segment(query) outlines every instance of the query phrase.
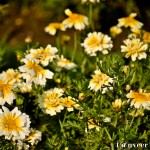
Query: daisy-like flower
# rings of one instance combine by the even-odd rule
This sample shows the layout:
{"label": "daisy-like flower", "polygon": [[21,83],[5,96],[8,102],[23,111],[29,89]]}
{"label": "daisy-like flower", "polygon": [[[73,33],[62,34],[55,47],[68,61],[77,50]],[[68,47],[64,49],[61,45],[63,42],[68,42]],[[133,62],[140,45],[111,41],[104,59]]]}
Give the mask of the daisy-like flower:
{"label": "daisy-like flower", "polygon": [[112,101],[112,105],[115,110],[120,110],[124,103],[123,103],[121,99],[116,99],[113,103]]}
{"label": "daisy-like flower", "polygon": [[[48,62],[52,62],[54,58],[55,58],[57,57],[56,52],[57,54],[58,50],[56,47],[52,47],[49,43],[45,49],[41,47],[42,48],[36,49],[31,49],[29,53],[29,54],[26,55],[26,58],[32,60],[33,60],[38,64],[40,63],[44,66],[46,66],[50,63]],[[23,62],[27,60],[23,59],[21,61]]]}
{"label": "daisy-like flower", "polygon": [[113,37],[114,36],[115,36],[121,33],[122,31],[122,29],[120,27],[116,26],[112,26],[110,29],[110,31]]}
{"label": "daisy-like flower", "polygon": [[148,45],[143,43],[139,38],[133,38],[131,39],[126,39],[124,42],[125,45],[121,45],[121,52],[125,52],[128,53],[124,56],[127,58],[129,58],[131,56],[132,61],[135,61],[137,57],[140,61],[142,59],[146,59],[147,55],[145,52],[148,48]]}
{"label": "daisy-like flower", "polygon": [[92,90],[94,90],[96,93],[99,89],[102,93],[102,94],[107,93],[105,92],[109,89],[112,90],[113,88],[110,83],[113,83],[113,79],[108,76],[100,71],[101,70],[96,70],[94,71],[95,75],[92,75],[93,78],[91,79],[88,87],[89,88]]}
{"label": "daisy-like flower", "polygon": [[72,13],[70,9],[66,9],[65,12],[65,14],[69,17],[67,18],[62,22],[65,26],[65,28],[72,28],[74,26],[75,29],[78,30],[83,30],[84,29],[87,24],[88,26],[88,18],[85,16],[80,14],[74,13]]}
{"label": "daisy-like flower", "polygon": [[41,141],[42,133],[41,131],[37,130],[31,128],[30,130],[30,134],[29,135],[26,139],[26,142],[27,140],[30,144],[31,142],[31,145],[35,145],[36,144],[40,141]]}
{"label": "daisy-like flower", "polygon": [[8,104],[12,104],[14,99],[15,99],[15,96],[13,92],[13,88],[12,85],[5,83],[1,78],[0,80],[0,105],[4,105],[7,101]]}
{"label": "daisy-like flower", "polygon": [[53,75],[53,73],[47,69],[42,68],[42,67],[33,61],[32,60],[24,59],[25,65],[19,67],[19,69],[22,73],[23,71],[22,76],[25,80],[26,78],[26,82],[29,83],[33,82],[38,85],[44,86],[46,83],[46,78],[48,79],[52,79]]}
{"label": "daisy-like flower", "polygon": [[111,50],[111,49],[113,46],[111,38],[107,35],[104,34],[100,32],[92,32],[94,33],[89,33],[85,39],[83,44],[82,42],[81,45],[82,46],[83,46],[85,50],[85,52],[91,56],[96,56],[96,52],[99,51],[100,51],[104,54],[108,54],[108,51]]}
{"label": "daisy-like flower", "polygon": [[58,58],[56,63],[57,67],[64,68],[69,70],[74,69],[77,65],[69,60],[63,57],[65,56],[61,55],[62,56]]}
{"label": "daisy-like flower", "polygon": [[62,112],[60,111],[64,109],[65,108],[61,105],[60,100],[60,99],[63,94],[63,90],[58,88],[53,88],[55,89],[51,89],[47,91],[46,91],[40,96],[38,100],[39,106],[43,111],[44,112],[47,114],[50,114],[51,116],[56,115],[57,112]]}
{"label": "daisy-like flower", "polygon": [[45,32],[47,32],[51,35],[55,35],[57,30],[59,29],[60,30],[65,31],[65,27],[63,23],[53,22],[55,23],[50,23],[49,25],[44,28]]}
{"label": "daisy-like flower", "polygon": [[127,17],[126,17],[118,19],[118,25],[116,26],[120,27],[125,26],[123,27],[128,27],[138,29],[140,29],[143,25],[144,24],[140,22],[135,19],[135,18],[137,14],[136,13],[132,13]]}
{"label": "daisy-like flower", "polygon": [[9,111],[9,109],[3,106],[1,110],[0,108],[0,134],[1,136],[4,135],[6,139],[11,139],[15,141],[16,140],[21,139],[25,139],[25,137],[29,135],[30,131],[29,132],[30,122],[29,116],[24,113],[21,113],[21,110],[20,112],[16,106],[12,111]]}
{"label": "daisy-like flower", "polygon": [[4,80],[5,82],[6,83],[12,85],[14,85],[21,82],[21,75],[19,71],[12,69],[8,69],[7,71],[3,71],[0,75],[0,78]]}
{"label": "daisy-like flower", "polygon": [[76,108],[80,106],[75,102],[75,99],[70,96],[64,98],[63,99],[62,97],[60,101],[63,106],[68,108],[66,109],[69,111],[73,111],[75,107]]}
{"label": "daisy-like flower", "polygon": [[99,3],[101,1],[99,0],[82,0],[82,3],[90,2],[93,3]]}
{"label": "daisy-like flower", "polygon": [[134,108],[140,109],[138,108],[150,109],[150,93],[145,93],[141,91],[137,92],[131,90],[130,93],[129,93],[125,96],[129,99],[128,102],[130,102],[130,105],[136,107]]}

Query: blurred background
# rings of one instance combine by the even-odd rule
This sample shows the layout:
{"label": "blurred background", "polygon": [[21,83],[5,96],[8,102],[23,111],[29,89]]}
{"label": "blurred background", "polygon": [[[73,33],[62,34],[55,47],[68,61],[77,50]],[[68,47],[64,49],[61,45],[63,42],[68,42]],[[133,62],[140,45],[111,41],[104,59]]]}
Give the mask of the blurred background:
{"label": "blurred background", "polygon": [[[83,14],[87,16],[89,15],[89,5],[85,4],[81,4],[81,0],[1,0],[0,3],[0,57],[0,65],[1,67],[5,66],[4,57],[6,57],[10,60],[16,59],[14,55],[13,51],[25,51],[28,47],[29,42],[31,47],[37,45],[45,47],[48,44],[55,46],[56,42],[56,36],[52,36],[45,32],[44,29],[49,23],[56,22],[61,22],[67,17],[64,12],[65,9],[70,8],[71,11],[75,13]],[[150,6],[148,0],[106,0],[101,0],[100,3],[93,4],[93,12],[94,30],[102,32],[106,34],[109,34],[110,27],[116,25],[118,18],[124,17],[128,16],[131,12],[138,13],[136,19],[144,23],[143,29],[150,32]],[[70,36],[73,40],[73,29],[68,29],[62,34],[65,36]],[[9,55],[3,57],[3,51],[4,49],[9,51]],[[117,43],[122,38],[124,37],[118,37],[118,39],[116,38]],[[69,44],[72,44],[73,41],[69,40]],[[85,31],[80,31],[81,35]],[[15,63],[13,66],[11,63],[11,67],[15,67]],[[90,31],[86,31],[87,34]]]}

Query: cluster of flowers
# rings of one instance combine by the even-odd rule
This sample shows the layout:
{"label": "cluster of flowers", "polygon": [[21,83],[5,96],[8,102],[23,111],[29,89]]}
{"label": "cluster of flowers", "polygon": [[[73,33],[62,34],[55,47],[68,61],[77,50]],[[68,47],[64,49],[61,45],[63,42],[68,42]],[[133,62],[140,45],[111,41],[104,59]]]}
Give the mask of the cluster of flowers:
{"label": "cluster of flowers", "polygon": [[[131,57],[132,62],[137,60],[135,59],[146,59],[147,56],[146,51],[148,51],[148,44],[150,41],[150,33],[146,31],[140,29],[143,25],[144,24],[135,19],[136,13],[132,13],[127,17],[126,17],[118,19],[118,23],[117,25],[110,28],[110,33],[111,33],[113,37],[121,33],[122,31],[121,27],[125,27],[125,28],[129,27],[132,32],[126,40],[124,40],[124,45],[121,45],[121,52],[122,52],[126,53],[125,57],[127,58]],[[86,53],[91,56],[97,56],[97,52],[102,52],[102,54],[108,54],[108,52],[112,49],[113,45],[111,38],[107,35],[103,34],[104,33],[94,31],[87,34],[87,36],[84,41],[81,45],[84,49],[85,53]],[[52,35],[55,35],[57,29],[64,30],[67,28],[69,28],[73,27],[73,25],[76,30],[81,30],[85,28],[88,24],[88,20],[87,17],[79,14],[73,13],[68,9],[64,11],[68,17],[68,18],[63,21],[62,24],[54,23],[50,23],[44,30]],[[90,81],[88,88],[93,91],[97,92],[98,90],[103,94],[110,90],[113,90],[113,83],[116,82],[115,79],[110,77],[104,73],[99,70],[95,70],[94,73],[95,73]],[[142,90],[136,91],[131,90],[126,96],[129,99],[128,102],[131,102],[131,106],[133,106],[138,109],[141,108],[150,109],[150,93],[146,93],[141,91]],[[125,103],[120,100],[122,99],[116,99],[112,104],[115,110],[116,109],[120,109]],[[88,2],[94,3],[99,2],[101,1],[90,1]],[[93,121],[90,120],[88,124]],[[84,3],[88,1],[83,1],[82,1]],[[97,125],[95,127],[98,129]],[[92,122],[92,126],[93,128],[93,124]]]}
{"label": "cluster of flowers", "polygon": [[[30,146],[25,143],[37,144],[37,142],[41,140],[42,133],[35,129],[30,128],[30,124],[31,122],[29,117],[27,114],[23,113],[16,107],[11,111],[6,107],[4,106],[7,102],[10,106],[16,98],[15,93],[20,92],[22,93],[31,92],[33,84],[38,85],[45,87],[47,79],[53,79],[54,73],[48,69],[44,69],[44,67],[49,65],[49,63],[54,62],[54,58],[56,61],[56,67],[70,70],[76,67],[77,65],[64,57],[63,55],[59,56],[57,54],[58,51],[56,47],[52,47],[51,45],[47,45],[47,47],[45,48],[32,49],[28,50],[24,58],[21,59],[21,62],[25,64],[21,66],[17,70],[9,69],[5,71],[0,74],[0,105],[2,105],[2,109],[0,109],[0,135],[5,137],[6,139],[11,140],[15,142],[17,141],[18,149],[24,147],[28,148]],[[60,88],[55,87],[43,92],[38,98],[38,105],[44,113],[48,114],[51,116],[55,115],[60,112],[65,108],[69,111],[80,108],[78,101],[74,98],[70,96],[65,96],[64,91]],[[113,46],[112,42],[111,37],[100,32],[88,33],[84,41],[81,45],[84,49],[85,53],[91,56],[97,56],[98,51],[103,53],[101,54],[107,54],[111,50]],[[130,37],[124,41],[124,45],[121,45],[121,51],[126,53],[125,57],[127,58],[131,57],[132,61],[136,61],[137,57],[140,61],[142,59],[146,59],[147,57],[146,51],[148,50],[148,41],[143,42],[144,36],[143,39],[139,38],[139,32],[136,32],[136,35]],[[69,17],[61,23],[50,23],[46,28],[45,26],[45,31],[52,35],[56,34],[57,28],[63,31],[67,28],[73,27],[77,30],[81,30],[85,28],[88,23],[88,19],[86,16],[74,13],[72,13],[70,9],[66,9],[65,14]],[[104,94],[110,91],[108,90],[113,90],[113,86],[117,79],[115,77],[111,77],[104,73],[100,70],[96,69],[92,78],[89,82],[89,86],[87,88],[95,92],[99,91]],[[150,109],[150,93],[148,93],[141,91],[130,90],[130,92],[126,96],[131,107],[133,106],[138,109]],[[119,22],[116,27],[111,28],[111,32],[117,34],[121,33],[121,27],[130,27],[132,31],[138,30],[142,27],[142,23],[134,19],[135,15],[136,14],[132,14],[128,17],[122,18],[118,20]],[[119,110],[124,104],[121,99],[117,99],[112,103],[113,109]],[[99,130],[99,126],[95,125],[94,120],[89,117],[88,124],[88,128],[91,129],[96,127],[97,130]],[[104,116],[100,116],[104,118],[104,122],[110,122],[111,119]],[[89,2],[95,2],[94,0]]]}

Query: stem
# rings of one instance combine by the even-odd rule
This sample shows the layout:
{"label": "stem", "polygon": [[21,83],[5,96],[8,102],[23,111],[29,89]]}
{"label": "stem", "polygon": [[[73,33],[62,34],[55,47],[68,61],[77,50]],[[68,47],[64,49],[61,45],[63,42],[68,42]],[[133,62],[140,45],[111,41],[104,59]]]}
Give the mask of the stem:
{"label": "stem", "polygon": [[107,134],[109,139],[111,142],[111,150],[114,150],[114,145],[112,141],[112,139],[107,129],[105,128],[104,128]]}
{"label": "stem", "polygon": [[82,63],[81,68],[81,72],[84,73],[85,71],[85,65],[87,61],[86,57],[85,57]]}
{"label": "stem", "polygon": [[61,55],[60,44],[60,35],[58,31],[58,35],[56,37],[56,45],[58,49],[59,53],[59,55]]}
{"label": "stem", "polygon": [[93,28],[92,27],[92,23],[93,13],[93,7],[91,3],[89,5],[89,27]]}
{"label": "stem", "polygon": [[71,60],[73,62],[76,54],[77,46],[77,32],[75,30],[74,35],[74,47]]}

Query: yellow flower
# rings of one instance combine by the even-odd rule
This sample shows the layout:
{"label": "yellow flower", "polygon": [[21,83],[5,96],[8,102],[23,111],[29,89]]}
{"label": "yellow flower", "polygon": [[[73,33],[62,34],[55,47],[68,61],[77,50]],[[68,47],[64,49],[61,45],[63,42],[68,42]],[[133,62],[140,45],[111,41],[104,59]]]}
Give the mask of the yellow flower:
{"label": "yellow flower", "polygon": [[130,101],[131,105],[132,106],[133,106],[138,109],[140,108],[149,109],[150,109],[150,93],[144,93],[140,91],[141,92],[136,92],[131,90],[130,93],[129,93],[126,95],[129,100],[127,101]]}
{"label": "yellow flower", "polygon": [[92,32],[94,33],[89,33],[85,39],[83,43],[81,43],[81,46],[83,46],[85,50],[85,52],[91,56],[96,56],[96,52],[99,51],[100,51],[104,54],[108,54],[108,50],[112,50],[110,49],[113,47],[111,39],[108,35],[106,35],[100,32]]}
{"label": "yellow flower", "polygon": [[137,57],[140,61],[142,59],[146,59],[147,55],[145,52],[148,48],[148,45],[143,43],[139,38],[134,38],[132,39],[126,39],[124,42],[125,45],[121,45],[121,52],[125,52],[128,53],[124,56],[127,58],[131,56],[132,61],[135,61]]}
{"label": "yellow flower", "polygon": [[67,107],[68,112],[69,111],[73,111],[74,109],[72,108],[77,108],[79,106],[75,101],[75,99],[69,96],[68,97],[62,98],[61,97],[60,101],[62,105],[62,106]]}
{"label": "yellow flower", "polygon": [[30,130],[30,134],[29,135],[26,139],[26,142],[27,140],[30,144],[31,142],[31,145],[37,144],[40,140],[41,142],[42,132],[39,131],[31,128]]}
{"label": "yellow flower", "polygon": [[134,110],[130,113],[128,114],[134,117],[143,116],[144,116],[144,109],[137,109],[139,110]]}
{"label": "yellow flower", "polygon": [[67,18],[63,21],[63,23],[65,26],[65,28],[72,28],[74,26],[75,29],[78,30],[83,30],[85,27],[85,25],[88,25],[88,18],[85,16],[80,14],[74,13],[72,13],[70,9],[66,9],[65,12],[65,14],[69,17]]}
{"label": "yellow flower", "polygon": [[51,116],[56,115],[57,112],[62,112],[60,111],[64,109],[65,108],[61,105],[60,100],[60,99],[63,94],[63,90],[58,88],[53,88],[55,89],[51,89],[47,91],[46,91],[40,96],[38,100],[39,106],[43,111],[44,112],[51,115]]}
{"label": "yellow flower", "polygon": [[75,68],[77,65],[69,60],[63,57],[65,56],[61,55],[62,56],[58,58],[56,64],[58,67],[63,68],[70,70]]}
{"label": "yellow flower", "polygon": [[33,61],[32,60],[24,59],[25,65],[19,67],[19,69],[22,73],[23,71],[22,76],[25,80],[26,78],[26,82],[29,83],[34,82],[35,84],[44,86],[46,83],[46,78],[51,79],[52,79],[53,75],[53,73],[47,69],[42,68],[42,67]]}
{"label": "yellow flower", "polygon": [[31,92],[32,88],[32,84],[23,82],[19,83],[18,83],[16,87],[17,87],[16,91],[17,89],[17,92],[23,93],[27,93]]}
{"label": "yellow flower", "polygon": [[20,112],[16,106],[12,111],[7,110],[9,109],[3,106],[1,110],[0,108],[0,135],[4,135],[6,139],[10,139],[14,140],[21,139],[25,139],[25,137],[29,135],[30,131],[29,132],[30,123],[29,116],[24,113],[21,113],[21,110]]}
{"label": "yellow flower", "polygon": [[47,32],[52,35],[55,35],[57,30],[58,29],[64,31],[65,31],[65,27],[64,24],[56,22],[52,23],[49,24],[49,25],[44,28],[45,32]]}
{"label": "yellow flower", "polygon": [[121,99],[116,99],[113,103],[112,101],[112,105],[114,109],[119,110],[120,110],[123,104],[124,104]]}
{"label": "yellow flower", "polygon": [[101,70],[95,70],[95,75],[92,75],[93,78],[90,80],[90,83],[88,87],[89,88],[92,90],[96,91],[96,93],[99,89],[102,93],[102,94],[107,93],[105,92],[109,89],[111,90],[114,88],[109,84],[112,83],[113,83],[113,79],[108,76],[100,71]]}
{"label": "yellow flower", "polygon": [[14,99],[15,99],[15,96],[13,92],[13,88],[12,85],[8,84],[7,84],[2,80],[0,78],[0,105],[4,105],[7,101],[8,104],[12,104]]}
{"label": "yellow flower", "polygon": [[120,27],[116,26],[112,26],[110,29],[110,31],[113,37],[114,36],[115,36],[121,33],[122,31],[122,29]]}
{"label": "yellow flower", "polygon": [[[57,56],[56,54],[58,51],[56,47],[53,47],[49,44],[48,44],[45,49],[41,47],[42,48],[36,49],[31,49],[29,52],[26,56],[26,58],[34,61],[38,64],[40,63],[44,66],[46,66],[50,63],[48,62],[52,62],[54,58],[58,57]],[[20,60],[23,61],[24,61],[24,59]]]}
{"label": "yellow flower", "polygon": [[128,27],[132,28],[139,29],[143,26],[143,23],[140,22],[133,18],[138,14],[134,13],[132,13],[127,17],[126,17],[118,19],[118,25],[116,26],[120,27],[125,26],[123,27]]}

